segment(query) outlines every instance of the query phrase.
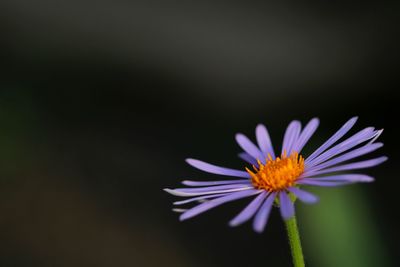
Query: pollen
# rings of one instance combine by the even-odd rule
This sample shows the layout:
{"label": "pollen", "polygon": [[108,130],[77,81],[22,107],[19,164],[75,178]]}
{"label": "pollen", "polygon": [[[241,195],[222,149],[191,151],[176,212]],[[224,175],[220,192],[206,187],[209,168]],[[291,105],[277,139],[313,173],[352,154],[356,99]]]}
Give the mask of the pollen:
{"label": "pollen", "polygon": [[294,185],[299,176],[303,173],[304,169],[304,158],[296,152],[293,152],[290,156],[286,156],[286,152],[284,152],[280,158],[273,159],[269,154],[265,164],[258,160],[258,166],[253,165],[253,170],[246,168],[246,170],[251,176],[251,181],[254,187],[258,189],[262,189],[266,190],[270,192],[277,191],[281,191],[286,189]]}

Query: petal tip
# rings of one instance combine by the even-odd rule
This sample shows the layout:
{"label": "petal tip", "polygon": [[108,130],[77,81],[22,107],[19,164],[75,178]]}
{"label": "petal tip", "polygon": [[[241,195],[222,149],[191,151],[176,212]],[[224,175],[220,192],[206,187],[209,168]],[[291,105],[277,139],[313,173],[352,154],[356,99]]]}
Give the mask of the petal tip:
{"label": "petal tip", "polygon": [[187,164],[192,165],[194,161],[195,162],[198,161],[192,158],[188,158],[184,160],[187,162],[185,163],[189,163]]}
{"label": "petal tip", "polygon": [[360,181],[363,182],[373,182],[376,180],[372,177],[370,176],[366,176]]}
{"label": "petal tip", "polygon": [[256,131],[264,130],[266,128],[264,124],[260,123],[256,125]]}
{"label": "petal tip", "polygon": [[253,225],[253,230],[258,234],[264,233],[263,232],[265,227],[261,227],[257,225]]}
{"label": "petal tip", "polygon": [[191,166],[195,168],[198,168],[199,165],[202,165],[203,162],[199,160],[192,158],[188,158],[184,160],[186,161],[185,162]]}
{"label": "petal tip", "polygon": [[179,221],[184,221],[190,218],[187,214],[186,212],[182,214],[179,216]]}
{"label": "petal tip", "polygon": [[186,209],[173,208],[172,211],[178,213],[182,213],[188,210]]}
{"label": "petal tip", "polygon": [[233,220],[228,223],[228,225],[231,227],[235,227],[239,225]]}
{"label": "petal tip", "polygon": [[244,138],[245,138],[244,134],[240,133],[236,133],[235,136],[235,140],[238,142]]}
{"label": "petal tip", "polygon": [[163,188],[162,190],[167,193],[172,195],[176,195],[174,194],[175,190],[168,188]]}
{"label": "petal tip", "polygon": [[314,204],[318,203],[320,199],[318,198],[320,197],[315,196],[315,198],[309,200],[309,201],[303,203],[310,204]]}
{"label": "petal tip", "polygon": [[184,196],[188,196],[188,194],[180,192],[174,189],[166,188],[163,189],[163,190],[168,193],[172,195],[181,197]]}

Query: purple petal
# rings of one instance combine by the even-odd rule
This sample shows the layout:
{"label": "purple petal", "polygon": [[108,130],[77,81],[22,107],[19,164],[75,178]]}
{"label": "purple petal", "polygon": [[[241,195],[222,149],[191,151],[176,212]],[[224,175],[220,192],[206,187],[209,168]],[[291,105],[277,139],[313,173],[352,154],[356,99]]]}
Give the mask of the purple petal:
{"label": "purple petal", "polygon": [[194,187],[201,186],[209,186],[220,185],[239,184],[243,184],[244,182],[243,178],[238,180],[230,180],[212,181],[192,181],[188,180],[182,181],[182,185],[183,184],[187,186],[196,186]]}
{"label": "purple petal", "polygon": [[258,210],[267,195],[267,194],[266,190],[259,195],[252,201],[250,203],[246,208],[241,211],[237,216],[230,221],[229,225],[233,227],[241,224],[249,220]]}
{"label": "purple petal", "polygon": [[332,166],[336,165],[345,161],[347,161],[355,158],[372,152],[383,146],[383,144],[381,143],[376,143],[372,144],[368,144],[364,146],[334,158],[325,162],[321,164],[316,165],[312,167],[307,166],[305,173],[323,169]]}
{"label": "purple petal", "polygon": [[387,160],[388,158],[384,156],[376,158],[373,159],[357,162],[352,163],[348,164],[321,170],[319,171],[313,171],[305,173],[303,177],[305,178],[308,177],[315,176],[328,173],[342,171],[349,170],[353,170],[367,168],[379,165],[380,164]]}
{"label": "purple petal", "polygon": [[353,117],[348,121],[332,136],[316,150],[306,159],[306,163],[312,160],[318,156],[322,153],[338,140],[346,134],[354,125],[358,118],[359,117]]}
{"label": "purple petal", "polygon": [[173,207],[172,211],[178,213],[182,213],[187,211],[188,209],[174,208]]}
{"label": "purple petal", "polygon": [[265,228],[270,213],[272,208],[272,206],[276,196],[275,192],[269,195],[265,200],[263,204],[258,211],[253,222],[253,228],[255,232],[262,233]]}
{"label": "purple petal", "polygon": [[265,164],[265,158],[259,148],[251,141],[244,135],[239,133],[240,134],[236,134],[236,140],[240,147],[247,153],[254,158],[263,161]]}
{"label": "purple petal", "polygon": [[314,133],[318,127],[319,125],[319,119],[317,118],[313,118],[305,127],[303,131],[301,133],[297,141],[294,145],[292,149],[292,150],[297,152],[300,153],[303,148],[308,141]]}
{"label": "purple petal", "polygon": [[299,183],[305,180],[310,181],[308,180],[319,181],[325,181],[340,182],[344,181],[345,182],[352,182],[350,183],[359,182],[370,182],[374,181],[374,178],[367,175],[359,174],[345,174],[341,175],[335,175],[322,177],[310,178],[306,178],[302,179],[297,183]]}
{"label": "purple petal", "polygon": [[248,197],[257,194],[259,194],[261,191],[254,189],[250,189],[245,191],[240,192],[236,192],[207,202],[201,204],[190,209],[181,215],[180,218],[181,221],[191,218],[204,212],[208,210],[223,204],[229,202],[242,198]]}
{"label": "purple petal", "polygon": [[378,130],[376,134],[373,138],[373,139],[370,140],[369,143],[370,144],[376,141],[383,132],[384,129],[380,129],[382,130]]}
{"label": "purple petal", "polygon": [[206,172],[221,175],[237,177],[246,178],[250,178],[250,176],[247,172],[218,166],[207,163],[199,160],[193,159],[187,159],[186,162],[190,165],[196,168]]}
{"label": "purple petal", "polygon": [[195,201],[199,201],[206,200],[218,197],[227,195],[232,193],[222,193],[218,194],[204,195],[197,197],[195,197],[187,199],[180,201],[173,202],[174,205],[180,205],[189,203]]}
{"label": "purple petal", "polygon": [[376,131],[374,131],[372,127],[368,127],[352,136],[344,141],[336,145],[325,152],[313,160],[308,162],[306,162],[306,167],[310,168],[327,160],[333,157],[354,147],[368,140],[373,137],[376,133]]}
{"label": "purple petal", "polygon": [[243,187],[229,189],[227,189],[221,190],[223,189],[211,191],[198,191],[192,192],[194,191],[188,192],[187,190],[181,189],[172,189],[166,188],[163,190],[170,194],[177,196],[185,197],[194,196],[208,195],[212,194],[223,193],[227,193],[241,191],[249,190],[255,188],[252,186],[247,186]]}
{"label": "purple petal", "polygon": [[280,204],[280,208],[281,214],[284,220],[287,220],[294,216],[294,205],[287,193],[283,191],[282,190],[279,194]]}
{"label": "purple petal", "polygon": [[236,184],[220,185],[213,186],[201,187],[181,188],[176,188],[173,190],[185,193],[201,192],[205,192],[222,190],[233,189],[247,187],[251,186],[251,182],[249,182],[247,183]]}
{"label": "purple petal", "polygon": [[294,194],[295,194],[297,198],[298,198],[302,201],[306,203],[312,204],[318,202],[318,197],[313,194],[312,194],[308,192],[295,187],[290,187],[292,188],[288,188],[288,192],[289,191]]}
{"label": "purple petal", "polygon": [[292,121],[288,126],[285,133],[283,142],[281,154],[284,154],[286,150],[287,155],[289,155],[291,154],[293,145],[297,140],[299,136],[301,129],[301,125],[299,121]]}
{"label": "purple petal", "polygon": [[258,164],[256,160],[257,159],[255,159],[251,156],[245,152],[243,152],[238,154],[239,158],[240,158],[248,163],[252,165],[256,165]]}
{"label": "purple petal", "polygon": [[266,127],[264,125],[260,124],[256,127],[256,137],[258,145],[262,152],[265,158],[268,158],[268,155],[271,155],[272,159],[275,159],[275,155],[271,141],[269,134]]}
{"label": "purple petal", "polygon": [[312,179],[302,179],[302,180],[297,183],[297,184],[306,185],[316,186],[327,187],[333,187],[345,185],[352,184],[349,182],[338,182],[324,181],[320,181]]}

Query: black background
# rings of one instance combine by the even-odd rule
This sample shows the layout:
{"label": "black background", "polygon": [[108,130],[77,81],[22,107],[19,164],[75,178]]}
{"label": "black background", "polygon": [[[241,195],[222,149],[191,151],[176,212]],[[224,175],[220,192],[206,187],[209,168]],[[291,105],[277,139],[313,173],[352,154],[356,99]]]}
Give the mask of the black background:
{"label": "black background", "polygon": [[[315,116],[321,118],[321,126],[307,148],[311,151],[352,116],[360,116],[357,128],[372,126],[385,129],[382,139],[386,146],[377,153],[389,156],[389,162],[366,172],[377,178],[374,184],[354,186],[367,200],[364,208],[370,212],[369,220],[381,242],[378,246],[385,254],[386,262],[370,262],[370,266],[396,266],[400,234],[396,217],[398,209],[398,96],[398,16],[400,9],[397,1],[228,1],[198,1],[184,2],[156,1],[44,1],[3,0],[0,4],[0,212],[0,266],[290,266],[290,256],[281,219],[275,210],[263,235],[253,233],[249,225],[230,229],[226,223],[240,209],[235,204],[220,208],[181,224],[170,210],[175,198],[164,193],[161,188],[178,186],[179,181],[187,178],[208,180],[216,177],[192,169],[182,160],[191,157],[241,169],[242,164],[235,156],[240,151],[233,138],[238,130],[252,136],[255,127],[260,121],[267,125],[277,148],[287,124],[293,119],[299,119],[304,123]],[[305,251],[309,266],[323,266],[313,256],[313,250],[306,246]]]}

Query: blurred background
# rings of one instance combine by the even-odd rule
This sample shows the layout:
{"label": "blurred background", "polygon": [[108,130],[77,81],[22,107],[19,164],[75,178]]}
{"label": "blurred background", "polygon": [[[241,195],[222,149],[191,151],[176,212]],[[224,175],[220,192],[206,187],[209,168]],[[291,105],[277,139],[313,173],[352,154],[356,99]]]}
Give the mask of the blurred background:
{"label": "blurred background", "polygon": [[217,177],[194,170],[185,164],[184,158],[192,157],[239,169],[245,166],[236,156],[240,150],[234,141],[234,134],[239,131],[254,137],[254,128],[260,121],[267,125],[277,148],[287,125],[292,119],[300,119],[304,124],[315,115],[321,119],[321,126],[306,148],[305,155],[318,146],[352,116],[361,116],[353,132],[369,125],[386,129],[381,138],[386,147],[373,154],[389,156],[389,162],[365,172],[377,178],[375,183],[314,190],[322,200],[315,206],[296,204],[307,266],[347,267],[398,266],[398,242],[400,235],[398,218],[399,154],[398,98],[396,92],[399,88],[399,19],[400,5],[398,1],[175,1],[145,0],[141,1],[71,0],[1,0],[0,8],[0,266],[103,266],[292,266],[284,227],[278,212],[274,210],[265,232],[261,235],[253,232],[250,224],[230,229],[226,223],[246,205],[247,200],[225,205],[182,224],[171,210],[174,198],[161,190],[165,187],[177,187],[182,179],[211,180]]}

